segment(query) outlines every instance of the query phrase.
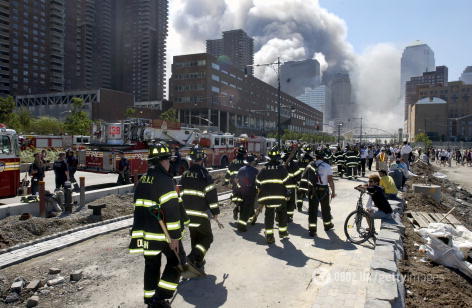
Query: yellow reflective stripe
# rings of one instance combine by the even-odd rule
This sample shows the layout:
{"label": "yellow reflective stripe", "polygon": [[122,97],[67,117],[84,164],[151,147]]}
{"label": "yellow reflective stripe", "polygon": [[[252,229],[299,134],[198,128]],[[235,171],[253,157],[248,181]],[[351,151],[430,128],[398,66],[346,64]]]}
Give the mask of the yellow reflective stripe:
{"label": "yellow reflective stripe", "polygon": [[167,229],[170,230],[176,230],[180,229],[181,226],[180,221],[176,221],[178,222],[170,222],[166,223]]}
{"label": "yellow reflective stripe", "polygon": [[144,253],[145,256],[155,256],[160,254],[162,252],[159,250],[145,250]]}
{"label": "yellow reflective stripe", "polygon": [[316,224],[309,224],[309,227],[316,227],[318,225]]}
{"label": "yellow reflective stripe", "polygon": [[129,253],[132,254],[136,254],[145,252],[144,251],[144,249],[143,248],[139,248],[137,249],[129,249]]}
{"label": "yellow reflective stripe", "polygon": [[304,188],[299,188],[299,191],[308,191],[308,189]]}
{"label": "yellow reflective stripe", "polygon": [[296,176],[304,171],[301,171],[304,169],[302,168],[298,169],[294,174]]}
{"label": "yellow reflective stripe", "polygon": [[142,238],[144,235],[144,231],[140,230],[138,231],[133,231],[131,237],[134,238]]}
{"label": "yellow reflective stripe", "polygon": [[285,199],[285,196],[279,195],[275,195],[277,196],[266,196],[258,199],[258,201],[272,200],[276,200]]}
{"label": "yellow reflective stripe", "polygon": [[296,188],[296,185],[294,184],[288,184],[290,185],[285,185],[286,188]]}
{"label": "yellow reflective stripe", "polygon": [[276,208],[281,206],[281,204],[276,204],[274,205],[268,205],[265,207],[270,208]]}
{"label": "yellow reflective stripe", "polygon": [[191,223],[190,222],[189,227],[198,227],[201,225],[196,223],[195,223]]}
{"label": "yellow reflective stripe", "polygon": [[268,180],[264,180],[259,182],[260,185],[261,183],[261,185],[270,183],[283,184],[283,180],[277,179],[272,179]]}
{"label": "yellow reflective stripe", "polygon": [[154,290],[150,291],[144,290],[144,298],[150,298],[154,296],[155,295],[155,291]]}
{"label": "yellow reflective stripe", "polygon": [[204,212],[192,210],[186,210],[187,215],[194,216],[196,216],[208,218],[208,215]]}
{"label": "yellow reflective stripe", "polygon": [[165,234],[151,233],[145,232],[144,235],[144,239],[149,240],[166,241],[166,239]]}
{"label": "yellow reflective stripe", "polygon": [[266,229],[265,232],[265,234],[273,234],[273,229]]}
{"label": "yellow reflective stripe", "polygon": [[198,244],[194,247],[198,249],[204,254],[206,253],[206,251],[205,247],[201,246],[203,245]]}
{"label": "yellow reflective stripe", "polygon": [[279,232],[283,232],[287,231],[287,227],[279,227]]}
{"label": "yellow reflective stripe", "polygon": [[209,204],[210,209],[213,209],[218,208],[218,203],[211,203],[213,204]]}
{"label": "yellow reflective stripe", "polygon": [[290,175],[288,175],[284,180],[283,178],[283,183],[284,183],[290,179]]}
{"label": "yellow reflective stripe", "polygon": [[328,225],[332,223],[331,221],[327,222],[324,222],[324,225]]}
{"label": "yellow reflective stripe", "polygon": [[202,191],[187,189],[185,189],[182,191],[182,195],[190,195],[202,197],[205,197],[205,193],[201,192]]}
{"label": "yellow reflective stripe", "polygon": [[294,213],[294,211],[287,211],[288,216],[289,215],[293,215]]}
{"label": "yellow reflective stripe", "polygon": [[256,183],[259,184],[261,184],[261,180],[260,182],[258,179],[256,179]]}
{"label": "yellow reflective stripe", "polygon": [[232,171],[227,170],[229,171],[227,172],[231,175],[237,174],[238,172],[238,170]]}
{"label": "yellow reflective stripe", "polygon": [[185,221],[184,224],[185,225],[189,225],[190,223],[190,219],[189,219]]}
{"label": "yellow reflective stripe", "polygon": [[159,198],[159,202],[161,205],[174,198],[178,198],[178,195],[176,191],[171,191],[163,195]]}
{"label": "yellow reflective stripe", "polygon": [[236,201],[243,202],[243,199],[236,197],[234,197],[230,200],[232,201]]}
{"label": "yellow reflective stripe", "polygon": [[151,200],[143,199],[137,199],[134,204],[135,206],[140,207],[149,207],[157,205],[157,203]]}
{"label": "yellow reflective stripe", "polygon": [[208,185],[205,189],[205,191],[206,193],[216,188],[215,185],[211,184],[212,185]]}
{"label": "yellow reflective stripe", "polygon": [[238,223],[242,225],[247,226],[247,222],[243,221],[244,220],[239,220]]}
{"label": "yellow reflective stripe", "polygon": [[158,284],[158,287],[172,291],[174,291],[176,290],[178,285],[174,283],[169,282],[162,280],[160,280]]}
{"label": "yellow reflective stripe", "polygon": [[316,172],[316,169],[312,167],[314,166],[310,165],[308,166],[312,171]]}

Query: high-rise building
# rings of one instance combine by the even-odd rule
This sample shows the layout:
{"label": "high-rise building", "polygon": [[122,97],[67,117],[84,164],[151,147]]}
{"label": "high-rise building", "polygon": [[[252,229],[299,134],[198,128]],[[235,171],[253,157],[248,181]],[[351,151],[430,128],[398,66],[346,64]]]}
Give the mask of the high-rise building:
{"label": "high-rise building", "polygon": [[53,91],[62,91],[64,87],[64,24],[65,20],[64,7],[64,0],[54,0],[36,1],[18,0],[14,1],[0,0],[0,19],[1,23],[0,32],[0,94],[8,94],[13,95],[33,93],[43,93]]}
{"label": "high-rise building", "polygon": [[472,84],[472,66],[468,66],[463,72],[460,78],[460,80],[464,82],[464,84]]}
{"label": "high-rise building", "polygon": [[296,98],[303,102],[311,107],[323,112],[324,120],[323,118],[323,123],[327,123],[326,112],[326,108],[331,98],[329,89],[326,85],[322,85],[314,89],[310,88],[306,88],[304,93]]}
{"label": "high-rise building", "polygon": [[281,90],[286,93],[295,97],[297,97],[304,94],[306,88],[314,89],[319,86],[321,82],[320,69],[320,65],[318,61],[314,59],[307,59],[302,61],[289,61],[284,63],[281,67],[280,75],[281,86]]}
{"label": "high-rise building", "polygon": [[[435,62],[434,53],[432,49],[426,44],[420,41],[415,41],[404,49],[401,60],[401,96],[402,102],[404,102],[406,85],[406,82],[410,80],[410,78],[417,76],[421,76],[423,72],[429,72],[435,70]],[[408,115],[407,108],[405,108],[405,121]]]}
{"label": "high-rise building", "polygon": [[154,101],[163,99],[165,92],[165,72],[167,27],[168,15],[168,0],[137,0],[133,1],[123,0],[118,0],[114,2],[115,26],[114,46],[116,53],[114,57],[113,88],[134,94],[137,101]]}
{"label": "high-rise building", "polygon": [[253,65],[254,61],[254,40],[241,29],[237,29],[223,32],[223,39],[207,40],[206,45],[207,53],[217,58],[221,58],[223,60],[228,60],[230,64],[242,70],[246,69],[248,75],[253,75],[253,69],[251,66],[247,67],[247,65]]}
{"label": "high-rise building", "polygon": [[66,1],[65,11],[66,15],[65,30],[65,42],[64,47],[66,56],[65,59],[65,86],[66,90],[75,89],[85,89],[108,88],[112,87],[111,79],[112,57],[112,0],[78,0],[74,1]]}
{"label": "high-rise building", "polygon": [[344,123],[346,126],[350,118],[355,117],[355,106],[352,97],[352,90],[349,73],[341,68],[330,72],[328,71],[323,74],[323,84],[325,84],[329,90],[329,98],[326,102],[325,109],[326,114],[325,119],[326,123],[331,122],[336,123]]}

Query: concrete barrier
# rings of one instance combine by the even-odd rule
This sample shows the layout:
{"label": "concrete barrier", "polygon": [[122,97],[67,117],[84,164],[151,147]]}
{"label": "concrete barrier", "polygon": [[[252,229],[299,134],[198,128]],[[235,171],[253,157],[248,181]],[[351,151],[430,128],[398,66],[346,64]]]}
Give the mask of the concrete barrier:
{"label": "concrete barrier", "polygon": [[430,196],[439,203],[441,200],[441,186],[437,185],[419,184],[413,184],[412,187],[414,193],[424,194]]}

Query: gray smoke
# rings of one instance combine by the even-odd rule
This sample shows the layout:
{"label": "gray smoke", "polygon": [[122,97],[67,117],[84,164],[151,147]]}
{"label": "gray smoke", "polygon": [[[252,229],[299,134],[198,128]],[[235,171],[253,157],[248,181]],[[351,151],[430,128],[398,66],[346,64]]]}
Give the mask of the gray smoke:
{"label": "gray smoke", "polygon": [[[171,1],[170,33],[168,41],[169,54],[168,69],[170,69],[171,55],[205,51],[205,40],[219,38],[222,31],[240,28],[246,31],[255,41],[255,63],[270,63],[276,61],[280,55],[282,61],[299,60],[314,58],[320,61],[322,71],[326,70],[331,71],[348,70],[351,74],[355,97],[361,105],[360,109],[381,110],[385,114],[386,103],[374,108],[372,106],[378,104],[378,98],[370,96],[377,91],[369,91],[373,85],[369,84],[369,80],[376,81],[371,78],[371,68],[382,70],[383,63],[374,63],[375,59],[370,61],[368,57],[372,55],[371,51],[359,56],[355,55],[352,47],[347,41],[347,27],[344,21],[320,6],[317,0],[177,0]],[[268,67],[260,67],[255,70],[256,76],[267,82],[274,83],[275,79],[275,71]],[[397,77],[395,73],[386,78],[389,83]],[[385,48],[372,47],[372,49],[382,52]],[[390,74],[392,70],[386,70],[382,75]],[[391,84],[399,85],[399,80]],[[389,58],[392,52],[387,49]],[[376,84],[378,92],[383,93]],[[392,101],[386,98],[382,102]],[[370,73],[366,77],[363,73]],[[376,58],[384,60],[381,56]],[[369,69],[364,68],[368,64]],[[392,88],[390,83],[388,89]]]}

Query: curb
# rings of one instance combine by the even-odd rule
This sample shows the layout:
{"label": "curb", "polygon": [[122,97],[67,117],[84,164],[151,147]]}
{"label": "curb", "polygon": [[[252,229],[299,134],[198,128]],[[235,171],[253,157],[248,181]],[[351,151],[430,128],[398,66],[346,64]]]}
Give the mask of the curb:
{"label": "curb", "polygon": [[394,307],[405,308],[405,290],[402,277],[398,267],[398,262],[403,259],[404,255],[403,241],[402,237],[405,231],[405,227],[400,220],[403,213],[404,203],[402,202],[397,204],[392,205],[393,213],[393,220],[388,220],[382,219],[381,223],[381,227],[376,239],[374,254],[370,268],[369,282],[368,282],[365,307],[372,308]]}

